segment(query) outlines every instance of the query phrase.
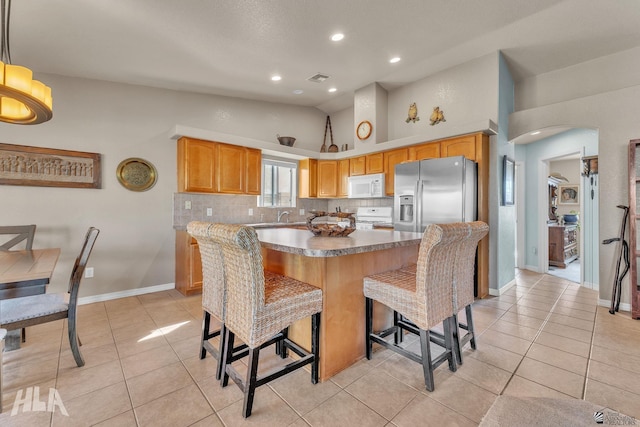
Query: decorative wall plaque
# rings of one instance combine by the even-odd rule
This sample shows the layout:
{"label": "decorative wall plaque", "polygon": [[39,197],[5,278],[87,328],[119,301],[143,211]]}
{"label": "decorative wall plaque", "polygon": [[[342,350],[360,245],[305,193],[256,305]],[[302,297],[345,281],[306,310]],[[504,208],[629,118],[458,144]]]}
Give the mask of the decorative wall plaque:
{"label": "decorative wall plaque", "polygon": [[124,160],[118,165],[116,174],[119,181],[124,187],[132,191],[146,191],[153,187],[157,180],[157,172],[154,166],[149,162],[140,158],[129,158]]}

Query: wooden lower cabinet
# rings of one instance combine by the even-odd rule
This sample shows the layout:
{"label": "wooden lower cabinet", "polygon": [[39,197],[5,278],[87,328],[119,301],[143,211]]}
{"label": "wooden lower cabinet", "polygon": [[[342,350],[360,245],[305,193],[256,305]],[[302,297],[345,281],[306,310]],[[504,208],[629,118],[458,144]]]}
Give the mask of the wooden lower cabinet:
{"label": "wooden lower cabinet", "polygon": [[202,267],[200,253],[197,241],[190,236],[186,231],[176,231],[176,256],[175,279],[175,286],[178,291],[186,296],[198,293],[201,293],[203,280]]}
{"label": "wooden lower cabinet", "polygon": [[563,226],[555,225],[549,225],[549,265],[564,268],[572,261],[578,258],[578,231],[576,225],[567,225]]}

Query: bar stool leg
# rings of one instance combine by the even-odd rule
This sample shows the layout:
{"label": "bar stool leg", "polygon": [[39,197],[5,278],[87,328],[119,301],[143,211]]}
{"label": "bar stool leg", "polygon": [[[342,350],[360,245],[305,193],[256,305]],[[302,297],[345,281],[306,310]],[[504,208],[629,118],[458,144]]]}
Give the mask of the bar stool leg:
{"label": "bar stool leg", "polygon": [[366,325],[365,326],[366,338],[365,342],[366,346],[366,358],[370,361],[372,354],[372,344],[370,336],[373,331],[373,300],[369,298],[365,298],[366,303],[365,310],[365,321]]}
{"label": "bar stool leg", "polygon": [[210,313],[205,310],[204,309],[203,316],[202,337],[201,342],[200,359],[204,359],[207,352],[204,345],[205,341],[208,341],[209,330],[210,326]]}
{"label": "bar stool leg", "polygon": [[227,387],[229,379],[229,375],[227,371],[227,365],[230,365],[232,360],[234,343],[235,334],[225,327],[225,336],[223,350],[223,356],[221,382],[221,387]]}
{"label": "bar stool leg", "polygon": [[[453,315],[443,321],[443,326],[445,338],[445,347],[448,354],[448,360],[449,368],[452,372],[456,372],[457,368],[457,364],[455,358],[455,347],[453,334],[452,327]],[[456,327],[457,329],[457,322]]]}
{"label": "bar stool leg", "polygon": [[453,315],[452,320],[453,341],[453,345],[455,354],[456,361],[461,365],[463,364],[461,350],[462,343],[461,342],[460,333],[458,325],[459,325],[458,319],[458,315],[457,313]]}
{"label": "bar stool leg", "polygon": [[396,329],[395,328],[394,341],[396,345],[398,345],[403,342],[403,333],[402,329],[398,326],[401,316],[398,312],[394,310],[394,325]]}
{"label": "bar stool leg", "polygon": [[428,330],[424,330],[420,329],[420,342],[422,357],[423,372],[425,381],[425,385],[427,390],[432,392],[434,389],[434,380],[433,375],[432,360],[430,348],[430,334]]}
{"label": "bar stool leg", "polygon": [[474,350],[476,349],[475,332],[473,320],[472,309],[471,305],[467,305],[465,308],[466,315],[467,319],[467,331],[471,334],[470,337],[470,344],[472,349]]}
{"label": "bar stool leg", "polygon": [[8,331],[4,329],[0,329],[0,412],[1,414],[3,409],[2,406],[2,377],[3,357],[5,338],[7,332]]}
{"label": "bar stool leg", "polygon": [[249,354],[247,376],[245,382],[243,413],[243,417],[246,418],[251,415],[252,408],[257,382],[257,376],[260,347],[259,346],[253,349],[250,349]]}
{"label": "bar stool leg", "polygon": [[321,312],[312,315],[312,336],[311,349],[314,356],[314,360],[311,367],[312,383],[317,385],[319,377],[319,346],[320,338],[319,340],[320,330],[320,322]]}

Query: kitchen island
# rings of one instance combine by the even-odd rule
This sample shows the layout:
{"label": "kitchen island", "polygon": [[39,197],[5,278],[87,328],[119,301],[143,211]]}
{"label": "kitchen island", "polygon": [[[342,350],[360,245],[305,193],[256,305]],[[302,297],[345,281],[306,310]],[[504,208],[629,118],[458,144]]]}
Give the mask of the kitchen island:
{"label": "kitchen island", "polygon": [[[263,261],[265,269],[308,283],[323,290],[323,309],[321,317],[320,344],[320,380],[324,381],[363,358],[365,354],[365,303],[362,289],[364,276],[403,267],[416,262],[422,233],[402,232],[387,230],[357,230],[346,237],[316,237],[308,230],[281,228],[256,229],[262,248]],[[310,348],[310,318],[296,323],[290,329],[289,336],[304,347]],[[391,321],[391,313],[384,306],[375,305],[374,329],[379,329]]]}

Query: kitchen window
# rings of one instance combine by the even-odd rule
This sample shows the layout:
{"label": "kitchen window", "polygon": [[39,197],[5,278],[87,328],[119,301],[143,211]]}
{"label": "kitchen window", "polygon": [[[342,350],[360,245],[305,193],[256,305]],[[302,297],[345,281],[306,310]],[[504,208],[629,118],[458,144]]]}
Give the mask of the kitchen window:
{"label": "kitchen window", "polygon": [[296,206],[296,197],[297,191],[296,187],[297,167],[297,163],[293,162],[263,158],[262,163],[262,188],[261,195],[258,199],[258,206],[267,207],[292,207]]}

